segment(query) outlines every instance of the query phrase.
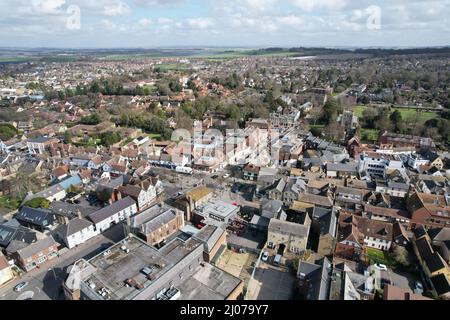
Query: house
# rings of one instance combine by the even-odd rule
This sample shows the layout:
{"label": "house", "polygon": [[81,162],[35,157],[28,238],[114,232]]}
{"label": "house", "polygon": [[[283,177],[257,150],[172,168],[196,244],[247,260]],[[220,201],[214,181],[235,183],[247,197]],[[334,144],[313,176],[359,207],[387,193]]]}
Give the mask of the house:
{"label": "house", "polygon": [[393,225],[385,222],[373,220],[341,212],[339,217],[338,240],[341,244],[359,249],[361,249],[365,246],[386,251],[390,250],[393,239]]}
{"label": "house", "polygon": [[164,204],[158,204],[132,217],[130,221],[130,225],[132,232],[152,246],[162,243],[164,241],[173,234],[184,227],[184,219],[183,212],[177,209]]}
{"label": "house", "polygon": [[248,180],[255,181],[259,178],[258,177],[261,167],[257,166],[251,164],[247,164],[244,168],[243,173],[244,171],[244,180]]}
{"label": "house", "polygon": [[450,227],[450,207],[447,203],[446,197],[442,195],[437,195],[414,192],[407,200],[407,206],[408,210],[411,214],[411,221],[412,227],[421,225],[429,227]]}
{"label": "house", "polygon": [[429,298],[419,294],[416,294],[410,291],[390,284],[386,284],[384,287],[383,292],[383,300],[401,300],[405,301],[418,300],[433,300]]}
{"label": "house", "polygon": [[333,201],[327,196],[322,196],[306,193],[304,193],[299,196],[298,201],[294,201],[293,205],[292,207],[304,205],[308,205],[312,207],[315,206],[326,208],[332,208],[333,206]]}
{"label": "house", "polygon": [[187,192],[184,196],[180,196],[175,202],[174,205],[185,213],[185,220],[190,222],[193,216],[193,211],[200,206],[209,200],[213,197],[213,190],[202,186],[193,189]]}
{"label": "house", "polygon": [[225,202],[217,199],[210,199],[210,200],[196,207],[193,221],[197,223],[198,222],[219,226],[225,228],[233,221],[239,211],[239,207]]}
{"label": "house", "polygon": [[390,133],[386,131],[380,137],[379,143],[382,149],[388,148],[399,147],[413,147],[417,149],[434,149],[435,145],[432,139],[430,138],[415,136],[398,134]]}
{"label": "house", "polygon": [[158,180],[149,178],[143,181],[141,181],[134,185],[130,184],[123,186],[118,187],[118,191],[122,194],[123,197],[129,196],[135,200],[137,204],[139,211],[145,210],[155,203],[157,196],[160,192],[157,191],[156,184],[160,181]]}
{"label": "house", "polygon": [[69,167],[68,165],[64,165],[56,168],[52,171],[52,177],[57,180],[61,180],[67,177],[69,173]]}
{"label": "house", "polygon": [[391,208],[386,208],[374,206],[369,204],[364,205],[363,217],[366,217],[370,219],[388,222],[390,223],[399,222],[403,224],[409,224],[411,218],[409,212],[403,210]]}
{"label": "house", "polygon": [[55,138],[41,137],[37,137],[39,138],[35,138],[29,139],[27,140],[27,144],[28,150],[31,155],[39,154],[43,154],[44,153],[49,149],[50,145],[54,144],[59,143],[59,140]]}
{"label": "house", "polygon": [[429,279],[434,288],[435,293],[440,297],[450,297],[450,268],[446,261],[441,256],[438,252],[434,250],[431,244],[431,239],[423,227],[419,227],[414,230],[413,247],[414,251],[426,275]]}
{"label": "house", "polygon": [[306,300],[328,300],[330,291],[331,277],[332,264],[326,257],[313,263],[302,261],[300,261],[297,273],[299,293],[302,298]]}
{"label": "house", "polygon": [[63,188],[60,184],[56,184],[48,188],[33,195],[29,196],[25,199],[26,201],[31,200],[37,198],[42,198],[46,199],[51,202],[55,201],[59,201],[65,198],[67,194],[65,188]]}
{"label": "house", "polygon": [[422,158],[426,160],[429,167],[434,167],[439,170],[442,170],[444,167],[443,159],[435,152],[431,150],[427,149],[423,150],[422,150],[421,154]]}
{"label": "house", "polygon": [[104,162],[101,155],[97,155],[93,157],[87,162],[87,167],[92,170],[97,170],[101,168]]}
{"label": "house", "polygon": [[318,207],[314,207],[312,215],[312,223],[311,227],[319,236],[319,241],[317,249],[317,253],[324,256],[329,255],[333,253],[336,241],[337,233],[338,218],[339,212],[334,206],[332,209]]}
{"label": "house", "polygon": [[282,210],[283,206],[283,202],[278,200],[274,200],[262,199],[260,202],[260,207],[261,215],[254,214],[250,223],[251,226],[255,229],[267,232],[270,220],[273,218],[284,220],[286,220],[281,217],[286,213]]}
{"label": "house", "polygon": [[394,197],[405,198],[410,188],[409,184],[405,183],[390,181],[377,180],[376,183],[376,191],[379,192],[389,194],[389,195]]}
{"label": "house", "polygon": [[84,243],[90,239],[98,235],[98,233],[95,229],[94,224],[90,221],[87,220],[80,217],[72,219],[65,225],[63,225],[61,229],[58,233],[59,236],[64,242],[69,249],[71,249],[79,245]]}
{"label": "house", "polygon": [[269,190],[268,193],[268,199],[273,200],[282,200],[283,198],[283,191],[286,185],[286,181],[283,177],[282,179],[280,179],[273,189]]}
{"label": "house", "polygon": [[15,260],[17,265],[23,268],[27,272],[32,270],[42,264],[57,257],[58,253],[58,243],[54,240],[52,236],[47,236],[34,242],[30,244],[24,243],[13,243],[15,248],[13,250],[11,244],[9,245],[7,250],[10,256]]}
{"label": "house", "polygon": [[305,181],[304,181],[300,179],[291,179],[293,178],[289,179],[284,189],[283,193],[283,197],[282,199],[284,204],[288,207],[292,205],[294,201],[298,200],[300,194],[306,191],[307,186],[306,185]]}
{"label": "house", "polygon": [[347,187],[341,186],[337,186],[335,193],[335,204],[340,206],[346,209],[346,210],[350,210],[354,212],[361,210],[364,202],[364,197],[366,192],[364,190]]}
{"label": "house", "polygon": [[24,206],[20,210],[14,217],[16,219],[24,226],[33,229],[41,231],[54,229],[57,225],[57,219],[55,215],[52,211],[45,209],[37,209]]}
{"label": "house", "polygon": [[88,215],[89,220],[93,222],[95,227],[96,232],[101,233],[113,226],[137,213],[137,206],[135,201],[130,197],[126,197],[115,202],[110,205]]}
{"label": "house", "polygon": [[326,167],[327,177],[334,178],[348,178],[357,177],[358,172],[357,167],[357,165],[352,163],[327,163]]}
{"label": "house", "polygon": [[11,267],[8,262],[8,261],[4,255],[0,252],[0,286],[8,282],[14,278],[14,276]]}
{"label": "house", "polygon": [[194,235],[194,238],[202,242],[204,246],[204,259],[206,262],[210,262],[221,252],[220,249],[226,247],[227,243],[227,233],[226,229],[224,229],[218,226],[206,225],[206,226],[199,231],[199,232]]}
{"label": "house", "polygon": [[311,223],[308,217],[304,224],[300,224],[276,219],[271,219],[269,223],[268,230],[267,244],[268,248],[276,250],[279,252],[283,252],[285,250],[295,254],[299,254],[306,250],[307,242]]}

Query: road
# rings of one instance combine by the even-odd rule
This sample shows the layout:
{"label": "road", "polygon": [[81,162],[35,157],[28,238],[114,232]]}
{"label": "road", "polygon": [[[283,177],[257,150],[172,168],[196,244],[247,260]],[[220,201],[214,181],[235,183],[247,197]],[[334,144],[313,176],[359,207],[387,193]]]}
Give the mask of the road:
{"label": "road", "polygon": [[[88,259],[100,253],[110,246],[124,238],[123,226],[120,224],[113,227],[102,234],[77,247],[65,252],[58,257],[29,272],[0,288],[0,300],[21,300],[25,299],[42,300],[64,300],[64,296],[61,286],[67,275],[66,271],[68,266],[72,265],[76,261],[82,258]],[[26,281],[30,283],[19,293],[12,289],[18,284]]]}

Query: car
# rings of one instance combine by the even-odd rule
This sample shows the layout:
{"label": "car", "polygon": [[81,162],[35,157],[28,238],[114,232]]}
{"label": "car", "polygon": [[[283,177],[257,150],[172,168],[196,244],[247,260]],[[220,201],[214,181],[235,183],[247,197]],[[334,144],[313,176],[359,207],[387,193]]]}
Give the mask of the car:
{"label": "car", "polygon": [[237,207],[239,205],[237,203],[233,203],[232,205]]}
{"label": "car", "polygon": [[421,282],[420,281],[416,281],[415,284],[415,290],[418,291],[423,292],[424,288],[423,290],[423,286]]}
{"label": "car", "polygon": [[220,176],[217,175],[214,175],[210,178],[212,179],[216,179]]}
{"label": "car", "polygon": [[225,178],[225,179],[230,177],[230,174],[226,174],[222,177],[224,178]]}
{"label": "car", "polygon": [[388,270],[386,265],[378,263],[377,262],[374,266],[375,268],[382,271],[386,271]]}
{"label": "car", "polygon": [[267,262],[269,257],[269,253],[268,252],[264,252],[262,256],[262,261]]}
{"label": "car", "polygon": [[19,292],[25,288],[28,284],[28,282],[22,282],[20,283],[14,287],[14,291]]}

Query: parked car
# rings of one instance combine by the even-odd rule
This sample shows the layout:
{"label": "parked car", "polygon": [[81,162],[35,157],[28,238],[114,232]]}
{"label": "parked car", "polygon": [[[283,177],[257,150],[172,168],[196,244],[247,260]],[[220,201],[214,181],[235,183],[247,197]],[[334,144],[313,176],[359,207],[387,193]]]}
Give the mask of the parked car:
{"label": "parked car", "polygon": [[262,261],[267,262],[269,257],[269,253],[268,252],[264,252],[262,256]]}
{"label": "parked car", "polygon": [[377,263],[374,265],[376,269],[383,271],[387,271],[388,270],[386,265],[378,263]]}
{"label": "parked car", "polygon": [[28,282],[22,282],[20,283],[14,287],[14,291],[19,292],[25,288],[28,284]]}
{"label": "parked car", "polygon": [[421,294],[424,290],[422,283],[420,281],[416,281],[415,284],[415,290],[421,292]]}

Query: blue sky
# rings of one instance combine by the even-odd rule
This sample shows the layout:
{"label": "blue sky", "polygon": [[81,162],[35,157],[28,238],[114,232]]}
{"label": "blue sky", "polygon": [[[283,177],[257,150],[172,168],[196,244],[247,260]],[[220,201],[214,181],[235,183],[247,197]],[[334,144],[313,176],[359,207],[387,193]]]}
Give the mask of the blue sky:
{"label": "blue sky", "polygon": [[[0,46],[47,47],[141,47],[210,46],[259,47],[276,46],[352,46],[356,47],[377,46],[431,46],[450,45],[450,0],[358,0],[229,0],[223,1],[191,0],[0,0]],[[76,21],[77,16],[72,14],[73,5],[80,13],[80,24],[67,28],[67,21]]]}

